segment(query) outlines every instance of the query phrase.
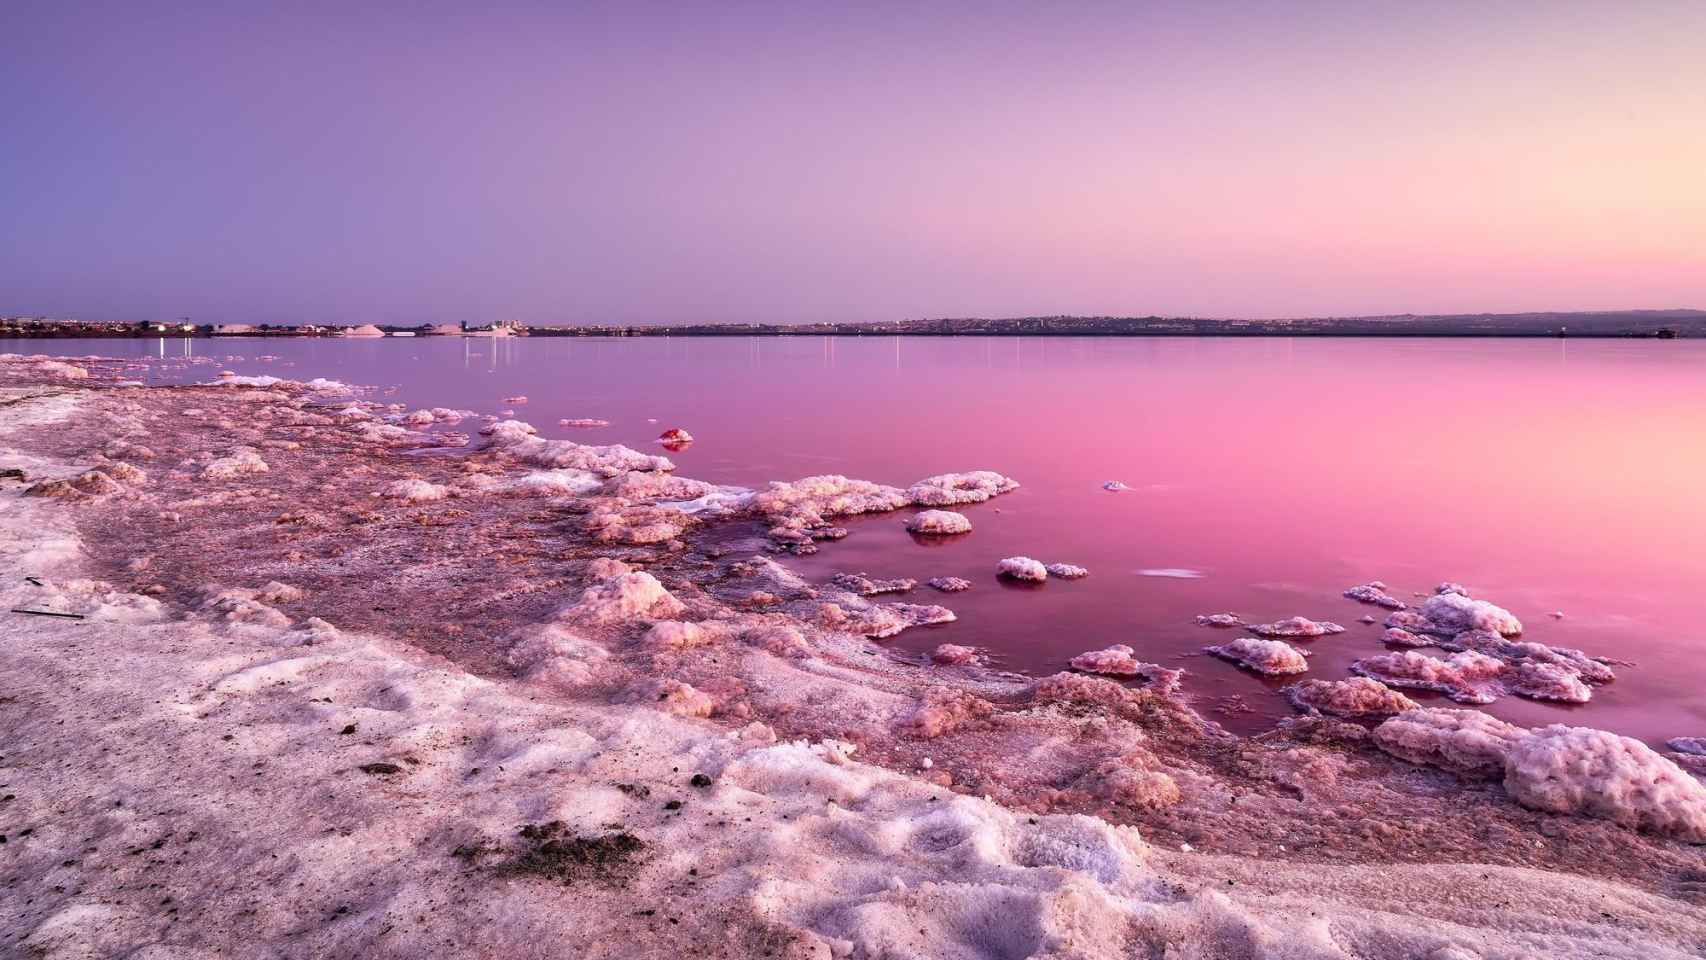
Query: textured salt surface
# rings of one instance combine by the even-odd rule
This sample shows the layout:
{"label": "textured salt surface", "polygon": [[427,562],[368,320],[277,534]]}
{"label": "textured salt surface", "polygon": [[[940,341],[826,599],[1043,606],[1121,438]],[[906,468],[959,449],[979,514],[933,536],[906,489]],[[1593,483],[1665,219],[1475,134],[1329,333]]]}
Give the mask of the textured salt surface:
{"label": "textured salt surface", "polygon": [[[1525,754],[1512,793],[1426,790],[1361,744],[1362,728],[1304,719],[1257,743],[1218,735],[1166,696],[1080,675],[928,692],[909,673],[876,671],[867,651],[815,623],[882,624],[888,604],[812,587],[766,558],[725,562],[727,576],[705,578],[682,551],[648,539],[652,506],[572,499],[558,507],[552,544],[531,561],[509,532],[536,507],[524,497],[361,503],[335,522],[339,491],[371,492],[407,466],[429,483],[453,487],[458,471],[526,468],[527,458],[499,449],[431,470],[401,459],[408,437],[380,436],[337,454],[349,478],[318,471],[320,439],[292,427],[301,446],[272,453],[271,472],[217,480],[210,494],[188,473],[5,514],[19,565],[43,572],[45,588],[8,587],[19,598],[113,612],[69,640],[49,623],[28,623],[4,650],[9,676],[29,677],[27,715],[5,712],[9,762],[52,782],[18,795],[37,848],[24,887],[65,889],[8,912],[36,954],[126,951],[182,921],[165,943],[183,953],[433,955],[452,942],[467,952],[523,954],[572,930],[593,957],[695,952],[958,956],[1074,955],[1425,956],[1464,947],[1485,955],[1686,956],[1701,939],[1701,910],[1687,898],[1689,854],[1672,846],[1696,801],[1681,787],[1621,827],[1613,814],[1630,794],[1612,774],[1552,795],[1548,758],[1623,757],[1603,742],[1565,736]],[[438,568],[457,571],[470,610],[536,611],[484,680],[362,630],[461,625],[431,614]],[[588,837],[619,821],[650,849],[615,886],[593,877],[572,891],[512,871],[538,857],[516,826],[552,819]],[[130,511],[164,558],[127,575],[168,598],[151,606],[119,586],[70,586],[88,561],[67,522],[102,524]],[[247,561],[216,568],[253,577],[210,595],[198,573],[194,608],[176,605],[175,571],[214,569],[173,548],[180,535],[154,497],[201,525],[221,524]],[[109,818],[116,782],[160,801],[147,816],[100,821],[114,852],[86,852],[88,829],[63,828],[42,797],[66,795]],[[150,447],[234,440],[218,412],[181,422],[139,409],[103,409],[91,424],[132,416],[149,424]],[[1355,865],[1363,857],[1495,860],[1623,876],[1648,888],[1500,866]],[[268,900],[200,893],[209,864],[267,876]],[[366,580],[427,609],[391,608],[382,616],[350,601]],[[455,560],[469,534],[491,538],[480,584]],[[1402,797],[1405,818],[1368,837],[1349,827]],[[391,563],[436,523],[435,562]],[[489,639],[466,646],[406,631],[407,638],[477,662]],[[1140,834],[1048,810],[1090,809],[1143,825]],[[1331,870],[1284,862],[1298,848],[1350,859]],[[643,805],[617,783],[674,793],[684,806]],[[1170,854],[1155,843],[1166,840],[1261,854]],[[766,729],[813,736],[811,745],[766,745]],[[142,869],[174,909],[140,899]],[[849,760],[849,754],[924,773],[909,778]],[[556,581],[506,577],[504,569],[554,571]],[[121,756],[97,752],[106,741],[147,745]],[[258,427],[245,444],[277,441],[281,427]],[[122,860],[171,831],[162,853]],[[1512,797],[1548,812],[1542,832]],[[271,423],[321,415],[286,405]],[[333,573],[335,559],[361,564],[362,577]],[[76,446],[79,432],[55,428],[51,442]],[[705,774],[710,792],[682,783],[688,770]],[[667,915],[636,916],[635,898]],[[990,792],[1019,813],[974,798]]]}

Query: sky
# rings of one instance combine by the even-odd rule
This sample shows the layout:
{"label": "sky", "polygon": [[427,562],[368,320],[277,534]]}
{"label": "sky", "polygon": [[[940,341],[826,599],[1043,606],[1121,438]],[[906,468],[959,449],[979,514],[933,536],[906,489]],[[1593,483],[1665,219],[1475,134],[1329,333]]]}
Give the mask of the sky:
{"label": "sky", "polygon": [[135,319],[189,316],[200,322],[430,322],[622,323],[880,321],[914,317],[1088,314],[1264,317],[1706,306],[1706,2],[1478,2],[914,3],[165,4],[8,1],[0,15],[0,313]]}

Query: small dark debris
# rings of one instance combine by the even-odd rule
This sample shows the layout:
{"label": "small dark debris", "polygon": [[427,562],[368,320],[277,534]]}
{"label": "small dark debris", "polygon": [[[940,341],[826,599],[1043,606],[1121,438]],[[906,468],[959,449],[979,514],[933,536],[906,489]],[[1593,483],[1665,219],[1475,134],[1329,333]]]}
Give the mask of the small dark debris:
{"label": "small dark debris", "polygon": [[513,872],[544,877],[566,883],[584,879],[613,880],[631,865],[633,858],[646,846],[642,840],[624,831],[608,833],[598,836],[580,836],[567,833],[564,822],[552,821],[544,824],[528,824],[520,828],[519,835],[528,844],[510,867]]}
{"label": "small dark debris", "polygon": [[359,771],[372,775],[388,775],[404,772],[401,766],[387,762],[375,762],[359,766]]}
{"label": "small dark debris", "polygon": [[356,733],[357,729],[357,724],[351,723],[342,728],[339,732],[339,735],[350,735]]}
{"label": "small dark debris", "polygon": [[685,804],[679,800],[671,800],[666,803],[663,808],[667,811],[672,811],[681,809]]}
{"label": "small dark debris", "polygon": [[649,787],[644,785],[631,783],[618,783],[614,786],[621,792],[629,796],[639,799],[644,799],[649,797],[651,792]]}
{"label": "small dark debris", "polygon": [[12,608],[10,612],[18,614],[31,615],[65,619],[72,619],[81,620],[86,619],[84,615],[79,614],[18,608]]}
{"label": "small dark debris", "polygon": [[707,788],[711,786],[713,782],[711,777],[703,773],[696,773],[690,780],[690,785],[697,788]]}

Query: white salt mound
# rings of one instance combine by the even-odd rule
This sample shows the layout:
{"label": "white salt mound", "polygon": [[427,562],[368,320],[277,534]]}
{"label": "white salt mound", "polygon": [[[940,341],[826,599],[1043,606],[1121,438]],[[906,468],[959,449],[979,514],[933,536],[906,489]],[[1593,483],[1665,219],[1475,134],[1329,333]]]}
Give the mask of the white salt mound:
{"label": "white salt mound", "polygon": [[422,502],[442,500],[450,496],[449,488],[442,485],[434,484],[423,480],[411,478],[395,481],[384,488],[381,493],[385,498],[414,502]]}
{"label": "white salt mound", "polygon": [[999,562],[997,568],[998,575],[1012,579],[1031,582],[1042,582],[1049,576],[1047,568],[1040,562],[1027,557],[1020,556],[1003,559]]}
{"label": "white salt mound", "polygon": [[928,535],[950,535],[968,533],[972,528],[970,520],[962,514],[956,512],[941,510],[926,510],[914,515],[907,520],[906,528],[909,532]]}
{"label": "white salt mound", "polygon": [[1352,587],[1344,591],[1344,597],[1394,610],[1406,609],[1407,604],[1385,592],[1384,585],[1375,582]]}
{"label": "white salt mound", "polygon": [[1296,616],[1272,623],[1247,625],[1247,629],[1263,637],[1315,637],[1341,633],[1345,630],[1341,625],[1327,621],[1317,622],[1300,616]]}
{"label": "white salt mound", "polygon": [[1205,647],[1205,652],[1240,664],[1264,675],[1285,675],[1306,672],[1307,664],[1304,653],[1282,641],[1244,637],[1240,637],[1225,644]]}
{"label": "white salt mound", "polygon": [[912,502],[922,506],[945,506],[983,502],[995,496],[1017,489],[1020,485],[1015,481],[992,471],[942,474],[918,481],[907,491]]}
{"label": "white salt mound", "polygon": [[929,586],[940,591],[952,593],[961,592],[969,589],[973,586],[970,581],[956,577],[947,576],[933,578],[928,581]]}
{"label": "white salt mound", "polygon": [[1396,714],[1420,708],[1413,700],[1375,680],[1362,677],[1339,680],[1303,680],[1286,688],[1288,699],[1296,707],[1307,712],[1317,712],[1352,718]]}
{"label": "white salt mound", "polygon": [[1473,630],[1486,630],[1508,636],[1522,633],[1522,623],[1508,611],[1486,601],[1474,600],[1458,592],[1444,592],[1430,598],[1422,604],[1419,613],[1435,626],[1434,632],[1450,634]]}
{"label": "white salt mound", "polygon": [[1076,579],[1083,578],[1089,575],[1089,571],[1085,567],[1064,563],[1055,563],[1046,565],[1046,570],[1050,576],[1066,579]]}
{"label": "white salt mound", "polygon": [[1378,726],[1372,735],[1377,746],[1408,761],[1492,776],[1502,772],[1505,790],[1523,806],[1559,814],[1575,814],[1606,819],[1630,827],[1665,834],[1690,842],[1706,842],[1706,786],[1639,741],[1600,730],[1559,725],[1530,730],[1499,721],[1476,711],[1424,709],[1404,713]]}
{"label": "white salt mound", "polygon": [[684,613],[684,607],[654,576],[645,572],[632,572],[619,575],[587,588],[576,602],[560,610],[557,615],[561,619],[598,624],[609,624],[642,619],[672,619]]}

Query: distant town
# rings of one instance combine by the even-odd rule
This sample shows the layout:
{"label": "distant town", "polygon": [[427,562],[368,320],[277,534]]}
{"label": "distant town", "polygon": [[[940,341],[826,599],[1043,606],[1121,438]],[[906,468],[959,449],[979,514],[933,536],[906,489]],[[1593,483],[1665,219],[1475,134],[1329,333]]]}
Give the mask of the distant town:
{"label": "distant town", "polygon": [[1675,339],[1706,336],[1706,310],[1675,309],[1592,312],[1370,316],[1281,319],[1240,319],[1173,317],[1056,316],[1011,318],[938,318],[856,323],[628,325],[526,325],[515,322],[398,325],[197,323],[188,318],[121,322],[18,316],[0,317],[0,338],[73,337],[407,337],[424,336],[503,337],[889,336],[1010,336],[1275,337],[1329,336],[1346,337],[1567,337]]}

